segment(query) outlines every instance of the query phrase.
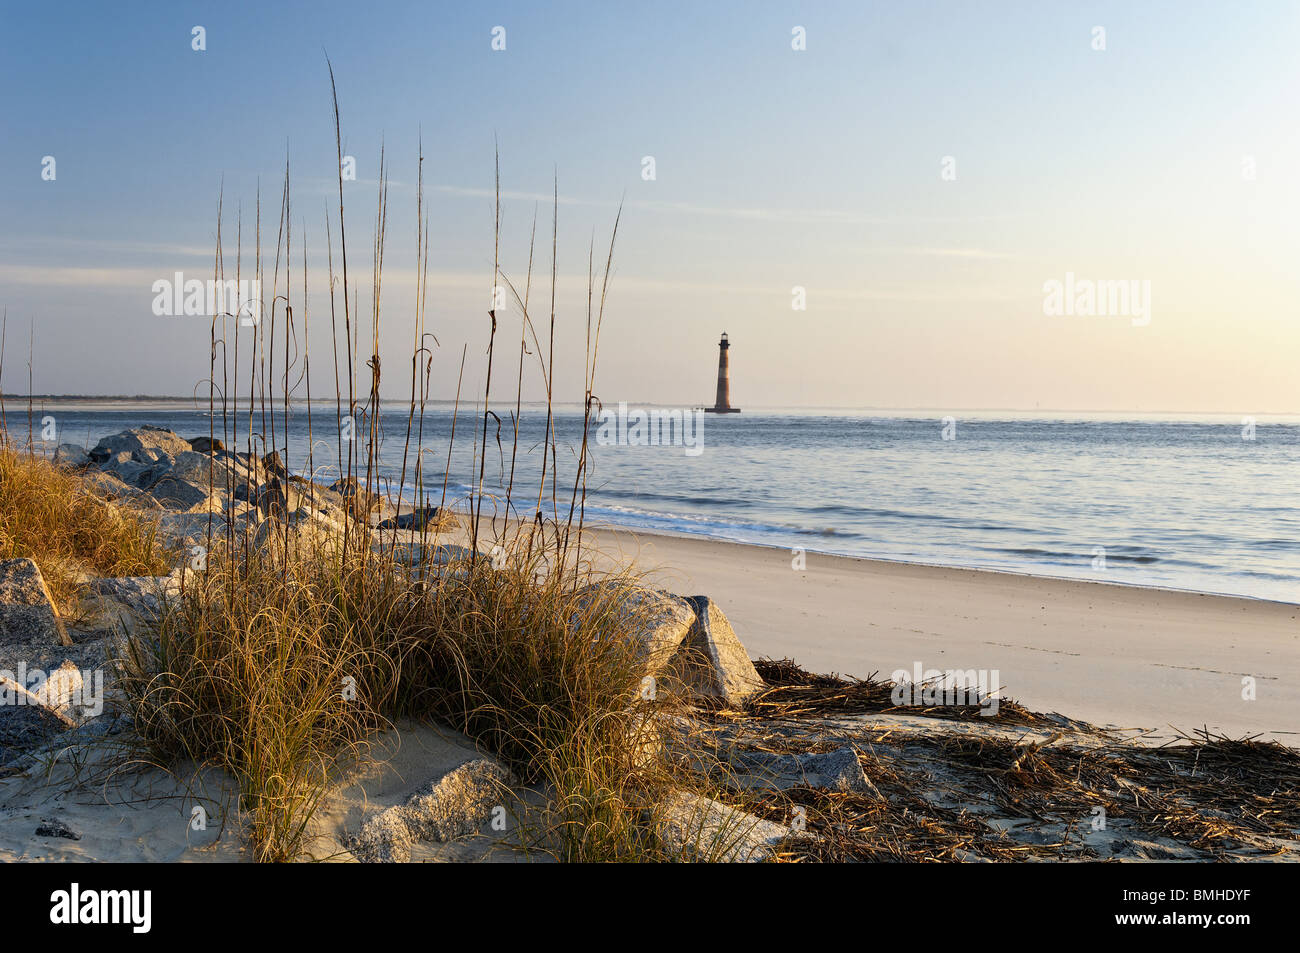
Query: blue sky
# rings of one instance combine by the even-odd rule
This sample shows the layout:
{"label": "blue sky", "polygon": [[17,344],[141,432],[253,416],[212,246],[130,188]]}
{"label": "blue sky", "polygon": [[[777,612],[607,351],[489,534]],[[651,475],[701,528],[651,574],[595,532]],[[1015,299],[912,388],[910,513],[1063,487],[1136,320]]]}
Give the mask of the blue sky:
{"label": "blue sky", "polygon": [[[501,148],[504,272],[521,280],[534,209],[547,233],[552,173],[560,182],[560,375],[563,397],[579,394],[587,244],[604,245],[620,199],[625,202],[597,389],[606,400],[697,403],[710,397],[718,331],[731,333],[735,400],[743,406],[782,405],[1297,412],[1298,311],[1300,8],[1296,3],[934,3],[606,4],[82,4],[6,6],[0,28],[0,73],[9,92],[0,115],[0,306],[8,307],[11,341],[34,322],[38,392],[187,394],[207,372],[206,320],[153,316],[151,282],[176,272],[210,275],[217,200],[224,181],[228,261],[239,206],[248,229],[260,180],[265,231],[273,231],[286,150],[292,167],[295,245],[304,231],[313,272],[308,313],[325,317],[324,209],[337,204],[326,51],[338,77],[346,152],[357,157],[358,181],[346,183],[351,274],[366,304],[379,148],[386,147],[391,185],[382,330],[387,367],[405,363],[414,294],[415,153],[421,135],[431,229],[429,322],[441,340],[434,394],[450,397],[462,343],[481,354],[492,275],[492,152]],[[1045,317],[1042,285],[1069,272],[1088,278],[1150,280],[1153,320],[1140,328],[1123,319]],[[191,50],[192,26],[205,27],[207,50]],[[792,27],[806,28],[807,50],[791,50]],[[792,310],[792,287],[806,288],[808,310]],[[56,157],[57,179],[41,180],[43,156]],[[506,51],[491,50],[491,30],[506,28]],[[655,156],[656,180],[641,178],[644,155]],[[940,178],[943,156],[955,158],[956,179]],[[1105,28],[1106,50],[1093,49],[1093,27]],[[4,387],[20,391],[11,359]]]}

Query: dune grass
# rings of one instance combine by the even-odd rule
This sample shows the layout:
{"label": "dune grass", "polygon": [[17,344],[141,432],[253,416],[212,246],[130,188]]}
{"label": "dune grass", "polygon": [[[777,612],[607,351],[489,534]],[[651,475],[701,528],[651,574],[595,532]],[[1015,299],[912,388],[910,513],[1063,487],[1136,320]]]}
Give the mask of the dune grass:
{"label": "dune grass", "polygon": [[434,718],[468,734],[508,765],[517,778],[543,793],[547,806],[525,835],[531,846],[565,860],[643,859],[655,851],[648,814],[670,771],[647,714],[657,704],[644,696],[642,665],[615,629],[632,621],[610,608],[630,578],[586,590],[592,576],[544,571],[539,551],[522,548],[494,565],[483,559],[410,567],[387,552],[304,545],[275,560],[219,552],[162,619],[155,638],[129,641],[119,680],[138,734],[159,764],[190,760],[223,768],[238,780],[252,825],[254,859],[285,862],[311,854],[309,822],[340,765],[366,757],[367,739],[397,718]]}
{"label": "dune grass", "polygon": [[71,609],[83,591],[82,575],[87,572],[107,577],[166,574],[175,560],[158,538],[156,527],[145,514],[109,504],[74,474],[14,445],[5,437],[0,439],[0,559],[31,558],[36,562],[57,605],[64,611]]}
{"label": "dune grass", "polygon": [[383,726],[379,712],[393,695],[401,653],[399,592],[374,592],[374,598],[362,597],[358,565],[327,571],[327,563],[304,556],[285,565],[256,559],[236,567],[236,558],[214,551],[209,571],[198,575],[162,617],[154,638],[134,638],[126,644],[118,683],[138,734],[162,765],[188,759],[224,768],[238,781],[252,825],[253,853],[256,860],[289,860],[300,854],[303,830],[328,781],[331,765],[361,744],[367,732]]}
{"label": "dune grass", "polygon": [[658,856],[648,816],[673,770],[660,743],[657,717],[673,709],[676,700],[657,691],[647,691],[646,667],[626,633],[642,624],[621,597],[638,580],[628,575],[552,572],[539,552],[519,546],[494,569],[485,560],[464,567],[431,590],[434,621],[410,659],[414,710],[451,724],[494,751],[523,780],[548,793],[546,815],[530,836],[560,860],[577,861],[649,859]]}

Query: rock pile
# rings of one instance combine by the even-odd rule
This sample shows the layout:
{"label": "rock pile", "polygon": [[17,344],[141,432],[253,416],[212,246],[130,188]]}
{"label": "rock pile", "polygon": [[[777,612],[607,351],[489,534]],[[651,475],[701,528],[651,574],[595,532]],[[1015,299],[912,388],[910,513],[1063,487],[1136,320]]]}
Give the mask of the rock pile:
{"label": "rock pile", "polygon": [[[77,471],[98,494],[118,503],[159,511],[160,532],[170,543],[190,546],[235,526],[271,559],[282,558],[286,546],[331,552],[348,526],[371,546],[424,573],[444,573],[471,555],[466,547],[445,543],[425,548],[408,533],[436,527],[441,531],[456,525],[456,516],[435,506],[399,514],[370,528],[371,517],[384,508],[384,500],[351,477],[323,487],[290,473],[278,451],[260,457],[231,451],[209,436],[187,440],[167,429],[144,426],[104,438],[89,450],[68,443],[59,446],[54,463]],[[646,674],[689,702],[710,710],[739,708],[765,685],[720,606],[706,595],[683,597],[660,589],[599,582],[578,594],[579,611],[601,611],[600,636],[626,640]],[[60,655],[76,644],[55,609],[38,568],[31,560],[0,562],[0,769],[19,754],[33,752],[87,725],[82,668]],[[508,774],[495,762],[485,758],[467,762],[429,781],[404,803],[366,817],[350,849],[359,860],[402,863],[418,841],[449,841],[479,831],[489,814],[504,803]],[[668,790],[655,821],[664,844],[685,858],[742,861],[771,859],[781,843],[798,832],[695,794]],[[727,767],[746,787],[812,785],[849,793],[867,789],[853,749],[803,756],[736,754]],[[114,632],[140,632],[181,588],[181,570],[167,577],[92,580],[102,619]],[[29,659],[48,663],[50,671],[37,686],[10,674],[7,666]]]}
{"label": "rock pile", "polygon": [[[165,541],[188,547],[201,543],[211,529],[213,536],[223,536],[228,526],[257,535],[268,545],[285,538],[284,526],[292,526],[291,535],[302,535],[309,523],[312,538],[339,533],[347,520],[364,521],[383,505],[381,497],[358,487],[355,478],[340,481],[328,488],[290,473],[278,450],[261,456],[228,451],[221,440],[201,435],[188,440],[165,428],[142,426],[104,438],[88,451],[72,443],[59,446],[54,462],[81,471],[86,482],[103,497],[161,511],[159,529]],[[280,533],[262,525],[270,519],[279,523]]]}

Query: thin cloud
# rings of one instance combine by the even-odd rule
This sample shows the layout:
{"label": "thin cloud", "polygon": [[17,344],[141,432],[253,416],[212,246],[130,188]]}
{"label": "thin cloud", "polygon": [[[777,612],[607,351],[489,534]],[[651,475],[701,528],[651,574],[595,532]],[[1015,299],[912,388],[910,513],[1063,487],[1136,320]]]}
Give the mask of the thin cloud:
{"label": "thin cloud", "polygon": [[1025,256],[1018,253],[1003,252],[977,248],[900,248],[896,249],[887,249],[885,253],[892,252],[900,254],[930,257],[949,257],[988,260],[1012,260],[1021,259]]}
{"label": "thin cloud", "polygon": [[[759,207],[728,207],[701,205],[694,203],[631,199],[622,203],[625,208],[649,211],[726,218],[749,222],[758,221],[780,224],[902,225],[913,224],[949,224],[965,222],[982,222],[1006,220],[1014,216],[922,217],[889,217],[873,216],[842,210],[800,209],[783,209]],[[444,185],[430,186],[431,191],[467,198],[495,199],[495,193],[488,189]],[[557,200],[562,205],[597,207],[613,209],[618,207],[618,202],[580,197],[561,193]],[[502,191],[501,198],[549,204],[556,199],[550,194],[510,191]]]}
{"label": "thin cloud", "polygon": [[[160,274],[156,269],[87,267],[0,265],[0,283],[53,287],[128,288],[150,294],[152,283],[160,278],[172,278],[171,272]],[[611,278],[611,288],[618,293],[649,296],[717,295],[735,297],[789,299],[790,290],[787,286],[670,280],[619,274]],[[983,287],[955,287],[944,291],[895,289],[875,287],[827,287],[809,289],[809,294],[823,301],[850,302],[891,302],[1010,301],[1022,298],[1023,294],[1002,292]],[[460,291],[490,295],[490,288],[482,273],[430,270],[427,283],[431,290]],[[585,292],[588,278],[584,272],[558,275],[557,288],[563,292]],[[386,269],[383,279],[387,285],[414,286],[416,273],[414,269]]]}
{"label": "thin cloud", "polygon": [[213,258],[215,245],[198,246],[160,242],[126,241],[118,239],[100,239],[58,236],[27,236],[20,238],[0,238],[0,248],[25,250],[37,246],[54,249],[64,248],[73,249],[96,249],[120,252],[124,254],[164,254],[173,256]]}

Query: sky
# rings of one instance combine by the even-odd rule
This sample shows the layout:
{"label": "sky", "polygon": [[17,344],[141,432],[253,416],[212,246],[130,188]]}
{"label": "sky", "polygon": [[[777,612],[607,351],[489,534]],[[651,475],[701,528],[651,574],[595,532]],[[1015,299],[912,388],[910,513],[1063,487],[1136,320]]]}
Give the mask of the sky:
{"label": "sky", "polygon": [[[270,285],[285,161],[291,166],[292,306],[310,325],[314,392],[331,392],[326,216],[339,265],[337,169],[327,55],[337,77],[344,152],[355,158],[356,179],[344,183],[348,264],[366,338],[373,318],[371,280],[381,147],[389,184],[379,329],[385,397],[408,393],[416,295],[416,184],[420,143],[429,233],[426,325],[435,336],[431,396],[454,397],[463,348],[466,394],[483,391],[492,302],[494,149],[501,163],[501,274],[522,289],[534,220],[538,239],[529,309],[543,339],[549,320],[553,183],[558,183],[555,397],[582,396],[589,254],[602,270],[615,217],[622,208],[599,346],[595,392],[604,403],[711,404],[720,331],[730,334],[733,403],[745,409],[782,406],[1267,413],[1300,412],[1300,125],[1300,5],[1290,0],[1227,3],[859,2],[838,3],[131,3],[4,4],[0,35],[0,307],[8,312],[3,389],[25,393],[29,342],[35,393],[186,395],[207,389],[210,319],[153,313],[156,280],[212,277],[220,199],[227,278],[232,276],[239,222],[246,269],[259,190]],[[1136,282],[1125,314],[1050,313],[1048,288],[1072,282]],[[513,398],[521,315],[511,300],[499,312],[493,399]],[[527,358],[524,399],[545,396],[533,355]]]}

